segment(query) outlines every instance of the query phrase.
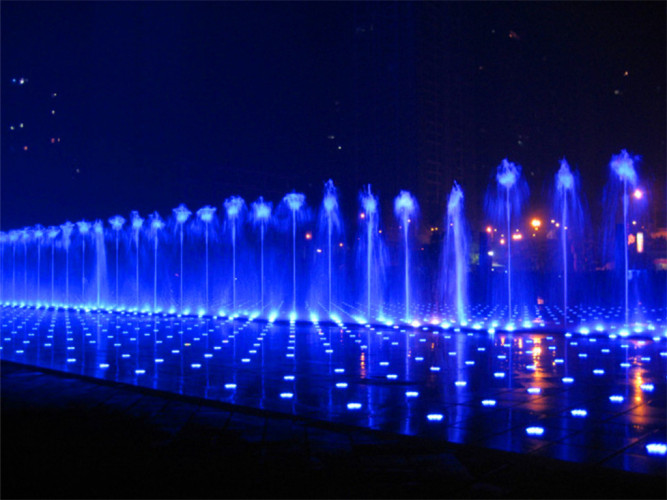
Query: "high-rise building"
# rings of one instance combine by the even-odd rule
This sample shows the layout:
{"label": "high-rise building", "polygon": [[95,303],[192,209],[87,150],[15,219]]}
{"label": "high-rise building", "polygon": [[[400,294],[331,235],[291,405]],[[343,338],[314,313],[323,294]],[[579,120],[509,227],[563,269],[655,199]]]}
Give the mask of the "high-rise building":
{"label": "high-rise building", "polygon": [[444,2],[402,3],[368,3],[355,4],[354,20],[353,69],[354,77],[351,127],[353,148],[352,157],[357,183],[376,182],[381,192],[385,209],[389,216],[389,201],[402,189],[409,189],[416,195],[421,210],[420,240],[428,243],[433,233],[442,230],[447,197],[455,180],[471,192],[477,189],[479,175],[472,142],[474,135],[466,110],[471,104],[466,101],[464,74],[469,65],[459,47],[461,22],[456,5]]}

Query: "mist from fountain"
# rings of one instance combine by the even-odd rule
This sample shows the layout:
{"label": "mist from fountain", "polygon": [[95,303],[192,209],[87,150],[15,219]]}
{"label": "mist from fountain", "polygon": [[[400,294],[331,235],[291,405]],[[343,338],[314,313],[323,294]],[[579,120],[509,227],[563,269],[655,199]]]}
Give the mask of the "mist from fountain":
{"label": "mist from fountain", "polygon": [[418,210],[418,206],[415,198],[407,191],[401,191],[394,201],[394,212],[403,229],[404,261],[405,318],[407,322],[411,322],[410,299],[410,263],[409,230],[409,226],[412,221],[412,218],[416,216]]}
{"label": "mist from fountain", "polygon": [[197,216],[205,224],[205,307],[208,312],[210,306],[209,281],[209,226],[213,220],[216,211],[216,207],[207,206],[200,208],[197,212]]}
{"label": "mist from fountain", "polygon": [[109,222],[114,232],[115,236],[115,304],[117,308],[120,304],[119,299],[119,278],[120,274],[119,269],[119,240],[120,232],[125,224],[125,220],[121,215],[117,215],[109,219]]}
{"label": "mist from fountain", "polygon": [[443,283],[445,291],[444,295],[448,298],[449,302],[454,304],[458,323],[465,326],[467,322],[466,312],[467,308],[468,245],[469,238],[464,213],[464,194],[458,183],[454,182],[447,204],[447,212],[445,220],[446,234],[442,255],[443,257],[442,266],[444,277]]}
{"label": "mist from fountain", "polygon": [[63,243],[65,250],[66,257],[65,268],[65,301],[66,305],[69,305],[69,248],[71,241],[70,239],[74,226],[75,225],[68,221],[60,226],[62,232],[63,238]]}
{"label": "mist from fountain", "polygon": [[251,215],[253,224],[260,227],[260,311],[264,312],[265,304],[265,234],[266,228],[271,219],[272,209],[272,203],[264,201],[263,197],[260,196],[258,200],[252,203],[251,207],[252,211],[252,215]]}
{"label": "mist from fountain", "polygon": [[183,203],[173,210],[179,231],[180,253],[179,290],[179,310],[183,312],[183,291],[184,269],[183,255],[184,235],[183,227],[192,213]]}
{"label": "mist from fountain", "polygon": [[[635,165],[639,160],[639,157],[630,155],[624,148],[618,155],[613,155],[609,164],[612,173],[622,184],[623,224],[623,257],[624,273],[623,277],[624,291],[624,311],[625,325],[629,324],[629,269],[628,246],[628,222],[629,200],[629,193],[628,188],[634,188],[637,184],[637,175]],[[615,212],[610,215],[615,218]]]}
{"label": "mist from fountain", "polygon": [[565,159],[561,159],[560,167],[555,177],[556,195],[556,212],[560,217],[560,233],[563,275],[563,321],[565,326],[567,326],[568,320],[568,275],[569,271],[568,266],[568,234],[572,240],[573,234],[579,231],[581,227],[583,215],[579,195],[579,180],[577,175],[571,171],[569,165]]}
{"label": "mist from fountain", "polygon": [[300,193],[293,193],[286,194],[282,201],[289,209],[291,213],[292,229],[292,299],[292,314],[296,315],[297,294],[296,277],[296,239],[297,215],[302,209],[305,203],[305,195]]}
{"label": "mist from fountain", "polygon": [[133,233],[136,252],[135,267],[136,307],[138,311],[140,307],[140,282],[139,278],[140,262],[140,234],[144,219],[140,217],[137,211],[133,211],[130,216],[131,228]]}
{"label": "mist from fountain", "polygon": [[224,201],[224,206],[226,211],[227,221],[231,228],[232,254],[232,311],[236,313],[237,301],[237,293],[236,260],[237,229],[242,220],[242,216],[245,208],[245,202],[241,197],[233,196]]}
{"label": "mist from fountain", "polygon": [[154,239],[154,267],[153,308],[154,312],[158,310],[157,305],[158,261],[158,251],[159,231],[165,226],[158,212],[154,212],[150,217],[150,226]]}
{"label": "mist from fountain", "polygon": [[504,158],[496,170],[496,190],[491,189],[487,192],[486,205],[488,214],[499,223],[504,223],[506,227],[507,269],[507,288],[508,322],[512,324],[512,236],[511,223],[513,213],[516,219],[520,218],[521,206],[528,193],[528,187],[522,176],[522,167]]}

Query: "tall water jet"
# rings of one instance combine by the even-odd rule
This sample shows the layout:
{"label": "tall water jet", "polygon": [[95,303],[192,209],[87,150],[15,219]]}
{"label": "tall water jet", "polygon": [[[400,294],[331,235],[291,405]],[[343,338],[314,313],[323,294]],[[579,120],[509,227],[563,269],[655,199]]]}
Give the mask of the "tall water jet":
{"label": "tall water jet", "polygon": [[65,265],[65,301],[66,305],[69,305],[69,247],[71,242],[70,237],[74,227],[74,224],[68,221],[60,226],[62,233],[63,241],[63,245],[65,249],[66,260]]}
{"label": "tall water jet", "polygon": [[93,225],[93,229],[95,237],[95,250],[96,288],[97,308],[99,309],[101,305],[101,292],[102,278],[103,270],[105,273],[106,267],[106,257],[104,237],[104,227],[101,220],[97,220]]}
{"label": "tall water jet", "polygon": [[227,220],[231,226],[232,244],[232,311],[236,312],[236,248],[237,228],[245,203],[241,197],[233,196],[224,201],[224,205],[226,212]]}
{"label": "tall water jet", "polygon": [[137,310],[141,309],[140,308],[139,283],[139,260],[140,254],[139,239],[140,233],[144,220],[142,217],[140,217],[137,211],[132,211],[130,217],[132,230],[134,235],[134,239],[136,251],[135,267],[136,305]]}
{"label": "tall water jet", "polygon": [[408,236],[409,232],[409,225],[418,208],[415,198],[407,191],[402,190],[394,201],[394,211],[403,228],[404,260],[404,275],[405,297],[405,320],[409,322],[411,320],[410,307],[410,290],[409,267],[409,257],[410,257]]}
{"label": "tall water jet", "polygon": [[53,306],[54,302],[55,278],[55,240],[59,232],[58,228],[54,226],[50,226],[47,231],[47,235],[51,243],[51,297],[50,302]]}
{"label": "tall water jet", "polygon": [[442,253],[442,268],[444,272],[444,285],[446,289],[445,296],[455,305],[457,320],[462,325],[466,325],[467,289],[468,249],[468,239],[466,223],[463,211],[464,205],[464,194],[459,184],[455,182],[448,199],[446,219],[446,232],[445,247]]}
{"label": "tall water jet", "polygon": [[27,304],[28,299],[27,278],[28,265],[27,262],[27,244],[30,238],[30,230],[27,228],[25,228],[20,231],[21,236],[21,240],[23,244],[24,260],[23,272],[24,282],[24,299]]}
{"label": "tall water jet", "polygon": [[215,207],[207,206],[201,208],[197,211],[197,215],[202,222],[204,222],[205,228],[205,298],[206,310],[209,310],[209,234],[209,225],[213,219],[216,209]]}
{"label": "tall water jet", "polygon": [[332,254],[333,250],[332,241],[332,237],[334,229],[340,229],[340,216],[338,208],[338,204],[337,191],[331,179],[326,182],[322,205],[323,209],[322,213],[326,220],[327,236],[327,256],[328,286],[328,292],[327,296],[328,302],[328,306],[327,311],[330,316],[332,312]]}
{"label": "tall water jet", "polygon": [[41,249],[42,241],[44,234],[44,229],[42,225],[37,225],[34,230],[34,235],[36,243],[37,251],[36,283],[37,288],[36,293],[36,302],[40,304],[41,290]]}
{"label": "tall water jet", "polygon": [[182,204],[173,210],[179,230],[180,252],[180,266],[179,279],[180,283],[179,292],[179,303],[180,311],[183,312],[183,281],[184,263],[183,254],[184,232],[183,226],[192,213],[186,206]]}
{"label": "tall water jet", "polygon": [[252,204],[252,219],[254,224],[258,224],[260,227],[260,311],[264,310],[265,289],[264,280],[265,273],[264,250],[264,243],[266,227],[270,219],[272,210],[272,206],[271,202],[265,202],[262,196]]}
{"label": "tall water jet", "polygon": [[[365,237],[366,241],[365,256],[366,292],[366,310],[368,319],[370,322],[372,311],[371,312],[372,302],[372,289],[373,284],[372,277],[373,265],[372,265],[374,251],[379,257],[381,254],[381,248],[375,248],[374,242],[375,236],[378,232],[379,222],[378,203],[378,199],[372,192],[370,184],[360,192],[360,203],[363,210],[359,217],[366,221],[366,232]],[[382,259],[378,258],[379,262]]]}
{"label": "tall water jet", "polygon": [[623,237],[624,259],[624,300],[625,320],[626,326],[629,322],[629,283],[628,240],[627,227],[628,221],[629,199],[628,187],[635,187],[637,183],[637,176],[635,168],[635,164],[640,158],[630,156],[624,148],[618,155],[613,155],[609,164],[612,171],[622,183],[623,217]]}
{"label": "tall water jet", "polygon": [[19,237],[19,232],[15,230],[9,232],[9,240],[12,246],[12,301],[16,302],[16,265],[15,261],[16,253],[16,243]]}
{"label": "tall water jet", "polygon": [[292,313],[296,313],[296,299],[297,295],[296,290],[296,231],[297,213],[303,206],[305,202],[305,195],[300,193],[289,193],[283,198],[283,202],[286,203],[292,214],[292,278],[293,276],[292,285],[293,283],[292,292],[293,297],[292,306]]}
{"label": "tall water jet", "polygon": [[82,246],[82,261],[81,284],[81,303],[84,304],[85,302],[85,238],[89,231],[90,227],[90,223],[83,221],[76,222],[81,236]]}
{"label": "tall water jet", "polygon": [[571,170],[566,160],[562,159],[555,179],[556,191],[556,209],[560,218],[562,263],[563,267],[563,317],[564,325],[567,326],[568,320],[568,250],[568,235],[572,235],[573,231],[579,228],[582,216],[581,207],[578,196],[578,178]]}
{"label": "tall water jet", "polygon": [[498,222],[502,221],[506,224],[507,266],[508,321],[512,322],[512,251],[511,247],[512,243],[511,220],[513,211],[517,218],[520,214],[521,204],[528,191],[527,186],[521,175],[521,166],[507,160],[503,159],[496,172],[496,192],[494,196],[487,195],[487,209]]}
{"label": "tall water jet", "polygon": [[109,219],[109,224],[110,222],[112,228],[115,233],[115,303],[118,308],[119,304],[119,235],[125,222],[125,220],[121,215],[117,215]]}
{"label": "tall water jet", "polygon": [[150,217],[150,226],[154,236],[154,292],[153,311],[156,312],[157,310],[157,290],[158,246],[158,241],[159,231],[164,227],[164,223],[157,212],[154,212]]}

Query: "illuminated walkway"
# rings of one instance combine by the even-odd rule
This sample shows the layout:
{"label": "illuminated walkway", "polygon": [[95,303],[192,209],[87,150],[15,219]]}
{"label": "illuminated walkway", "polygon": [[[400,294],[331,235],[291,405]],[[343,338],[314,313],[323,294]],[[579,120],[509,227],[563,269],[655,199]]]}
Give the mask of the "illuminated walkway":
{"label": "illuminated walkway", "polygon": [[[553,460],[545,450],[521,454],[392,434],[184,396],[108,381],[35,369],[3,361],[2,365],[2,493],[4,498],[27,497],[69,498],[86,497],[177,497],[182,498],[223,497],[508,497],[539,498],[546,497],[665,498],[665,462],[643,454],[623,454],[633,460],[633,468],[651,474],[638,474],[598,466]],[[621,467],[612,452],[602,465]]]}

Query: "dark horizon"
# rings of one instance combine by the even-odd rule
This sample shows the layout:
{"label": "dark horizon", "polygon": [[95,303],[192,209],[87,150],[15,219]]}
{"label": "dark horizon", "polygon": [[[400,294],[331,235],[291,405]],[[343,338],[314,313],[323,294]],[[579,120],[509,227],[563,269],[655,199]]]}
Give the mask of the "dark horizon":
{"label": "dark horizon", "polygon": [[[319,205],[324,182],[330,177],[339,185],[345,214],[356,212],[357,195],[363,184],[372,183],[387,208],[401,187],[425,194],[420,140],[434,130],[442,164],[439,191],[448,192],[451,180],[459,180],[467,193],[467,215],[476,226],[486,219],[481,201],[497,165],[506,157],[522,166],[532,194],[524,212],[548,215],[547,199],[559,160],[564,156],[581,174],[582,187],[594,222],[602,215],[602,190],[607,181],[609,158],[624,148],[642,157],[638,176],[651,197],[653,224],[665,225],[665,3],[443,3],[432,11],[413,3],[110,3],[2,2],[2,229],[83,219],[105,219],[117,213],[158,211],[165,217],[181,202],[193,209],[239,194],[251,203],[259,194],[275,203],[292,190],[305,192],[310,206]],[[429,110],[420,76],[431,62],[421,60],[427,30],[437,35],[442,66],[428,71],[437,84],[438,126],[423,128]],[[442,192],[434,205],[426,205],[425,222],[443,217]]]}

